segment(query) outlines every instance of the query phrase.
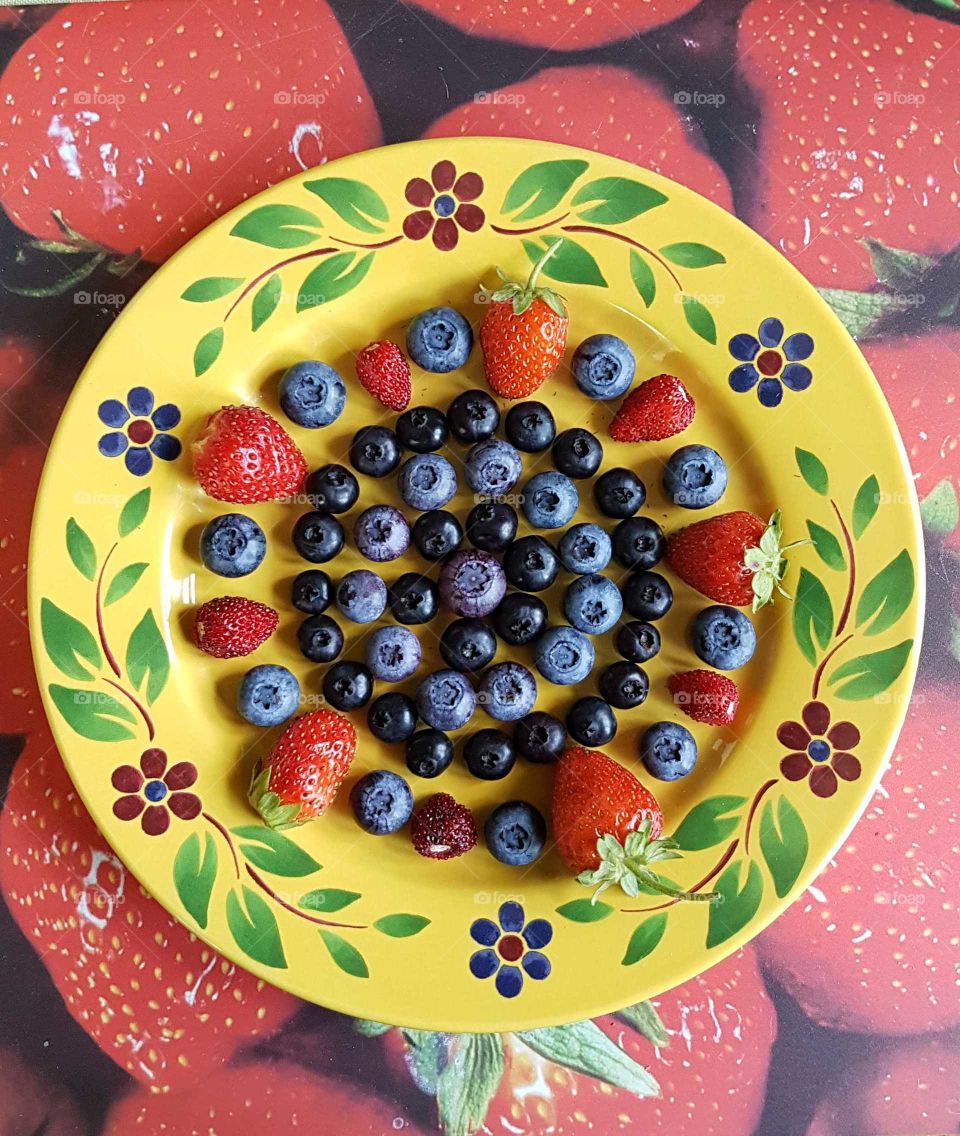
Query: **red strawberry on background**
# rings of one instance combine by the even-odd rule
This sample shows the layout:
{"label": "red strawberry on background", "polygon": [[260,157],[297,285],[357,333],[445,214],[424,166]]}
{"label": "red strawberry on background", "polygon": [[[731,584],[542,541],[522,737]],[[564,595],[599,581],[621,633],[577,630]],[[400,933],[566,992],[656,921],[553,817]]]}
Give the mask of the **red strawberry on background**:
{"label": "red strawberry on background", "polygon": [[634,442],[662,440],[679,434],[691,424],[695,415],[695,402],[681,381],[673,375],[661,374],[639,384],[622,402],[609,426],[609,434],[615,441]]}
{"label": "red strawberry on background", "polygon": [[277,612],[268,606],[245,597],[225,596],[206,601],[196,612],[194,619],[194,635],[196,644],[205,654],[221,659],[247,656],[261,646],[277,628],[279,618]]}
{"label": "red strawberry on background", "polygon": [[411,375],[408,361],[398,346],[390,341],[375,341],[363,348],[356,357],[355,364],[357,377],[363,387],[384,406],[395,411],[402,411],[409,405],[411,394]]}
{"label": "red strawberry on background", "polygon": [[738,44],[739,67],[759,106],[758,159],[750,161],[747,222],[779,249],[816,285],[860,290],[875,282],[870,257],[858,239],[872,237],[897,248],[926,253],[946,252],[957,240],[957,173],[949,141],[956,127],[956,53],[960,40],[960,28],[931,16],[913,13],[892,0],[819,0],[786,8],[781,0],[752,0],[741,16]]}
{"label": "red strawberry on background", "polygon": [[607,66],[578,66],[546,69],[532,77],[456,108],[431,124],[426,137],[457,137],[463,135],[486,135],[530,138],[579,146],[618,157],[671,177],[732,211],[731,189],[722,170],[706,153],[700,129],[678,111],[671,94],[652,82],[623,69]]}
{"label": "red strawberry on background", "polygon": [[415,850],[424,857],[437,860],[446,860],[459,857],[472,849],[478,840],[475,821],[470,810],[446,793],[438,793],[431,797],[418,808],[411,819],[411,839]]}
{"label": "red strawberry on background", "polygon": [[86,1131],[76,1106],[60,1086],[55,1086],[42,1079],[10,1049],[0,1049],[0,1132],[7,1136],[76,1136]]}
{"label": "red strawberry on background", "polygon": [[217,216],[268,185],[343,154],[378,145],[382,139],[377,115],[338,22],[323,0],[305,7],[288,0],[217,0],[198,6],[183,0],[157,0],[140,8],[114,3],[66,5],[19,47],[0,78],[0,177],[0,200],[14,222],[34,237],[64,241],[60,217],[80,249],[101,246],[120,254],[140,252],[148,260],[161,261]]}
{"label": "red strawberry on background", "polygon": [[713,671],[698,669],[671,675],[668,679],[667,685],[675,705],[695,721],[715,725],[728,725],[734,720],[739,704],[739,692],[735,682],[728,677]]}
{"label": "red strawberry on background", "polygon": [[252,1039],[271,1035],[301,1003],[230,964],[196,938],[142,891],[100,836],[74,790],[48,732],[32,733],[14,768],[0,820],[0,888],[11,915],[39,955],[73,1017],[110,1057],[139,1081],[156,1089],[181,1087],[203,1079]]}
{"label": "red strawberry on background", "polygon": [[300,490],[307,472],[306,461],[291,437],[275,418],[257,406],[225,406],[212,414],[191,447],[194,473],[205,493],[217,500],[235,503],[250,503],[279,500],[292,496]]}

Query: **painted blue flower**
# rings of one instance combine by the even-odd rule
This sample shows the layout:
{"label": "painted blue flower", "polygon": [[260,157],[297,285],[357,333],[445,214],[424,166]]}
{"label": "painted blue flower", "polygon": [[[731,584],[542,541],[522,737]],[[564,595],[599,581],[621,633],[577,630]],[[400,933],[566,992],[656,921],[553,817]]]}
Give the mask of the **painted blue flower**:
{"label": "painted blue flower", "polygon": [[729,353],[740,363],[729,374],[728,380],[731,388],[738,393],[745,393],[756,387],[758,400],[765,407],[776,407],[782,400],[784,387],[796,392],[806,390],[812,382],[812,371],[802,362],[810,357],[814,349],[813,337],[804,332],[796,332],[784,339],[784,325],[778,318],[770,317],[761,322],[756,336],[749,333],[739,333],[729,340]]}
{"label": "painted blue flower", "polygon": [[551,964],[542,951],[553,938],[552,924],[543,919],[534,919],[526,922],[523,906],[514,901],[506,901],[499,907],[497,923],[487,918],[476,919],[470,927],[470,936],[481,948],[472,955],[469,962],[470,971],[476,978],[485,979],[495,975],[495,985],[499,994],[507,998],[516,997],[522,989],[524,973],[531,979],[540,981],[548,977],[551,971]]}
{"label": "painted blue flower", "polygon": [[99,437],[98,452],[107,457],[123,456],[127,470],[136,476],[144,476],[151,470],[154,457],[166,461],[175,460],[181,453],[181,442],[168,432],[178,425],[181,416],[178,407],[169,402],[154,408],[154,395],[145,387],[134,387],[128,393],[125,403],[115,399],[104,400],[97,409],[100,422],[113,429]]}

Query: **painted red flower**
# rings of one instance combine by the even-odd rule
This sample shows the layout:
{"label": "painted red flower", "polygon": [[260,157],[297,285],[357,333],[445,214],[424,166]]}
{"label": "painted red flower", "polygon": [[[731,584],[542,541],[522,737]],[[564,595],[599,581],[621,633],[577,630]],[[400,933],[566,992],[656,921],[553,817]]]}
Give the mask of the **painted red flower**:
{"label": "painted red flower", "polygon": [[454,163],[443,159],[432,168],[430,182],[423,178],[413,178],[406,184],[405,199],[418,209],[407,216],[403,223],[404,234],[411,240],[422,240],[432,232],[434,245],[441,251],[453,250],[458,244],[460,227],[467,232],[476,232],[484,224],[484,213],[474,202],[483,191],[483,182],[479,174],[467,171],[458,177]]}
{"label": "painted red flower", "polygon": [[169,812],[183,820],[191,820],[198,816],[202,808],[200,798],[192,792],[185,791],[195,784],[197,777],[196,767],[191,762],[178,762],[168,769],[166,752],[159,748],[149,748],[140,755],[139,768],[129,765],[122,765],[115,769],[111,778],[112,787],[122,794],[113,805],[113,813],[119,820],[130,821],[139,817],[142,829],[147,835],[161,835],[168,829],[170,822]]}
{"label": "painted red flower", "polygon": [[792,751],[786,754],[780,762],[780,773],[791,782],[807,779],[811,790],[817,797],[828,798],[836,793],[840,779],[851,782],[857,780],[861,773],[861,763],[850,751],[860,742],[860,732],[854,724],[848,721],[840,721],[831,725],[831,712],[823,702],[810,701],[802,709],[802,722],[790,721],[782,723],[777,732],[778,740]]}

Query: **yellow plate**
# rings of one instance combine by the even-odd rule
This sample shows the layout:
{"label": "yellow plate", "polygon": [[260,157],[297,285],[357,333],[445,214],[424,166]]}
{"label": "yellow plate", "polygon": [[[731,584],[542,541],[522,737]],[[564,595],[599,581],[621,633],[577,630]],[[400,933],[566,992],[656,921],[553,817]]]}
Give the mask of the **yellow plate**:
{"label": "yellow plate", "polygon": [[[42,482],[30,554],[31,628],[48,714],[71,776],[102,832],[151,894],[188,927],[237,963],[302,997],[351,1014],[405,1025],[463,1031],[522,1029],[584,1018],[655,995],[705,969],[753,937],[805,887],[842,839],[870,795],[900,725],[913,674],[924,584],[917,507],[902,447],[881,394],[856,347],[815,291],[770,247],[729,214],[666,179],[606,156],[530,141],[462,139],[417,142],[348,157],[275,186],[212,225],[155,274],[104,340],[81,379],[56,436]],[[725,902],[673,906],[608,891],[595,906],[551,850],[526,871],[498,865],[483,847],[445,864],[419,858],[405,833],[380,839],[362,835],[349,813],[349,783],[377,766],[405,771],[400,750],[376,743],[358,712],[359,749],[349,780],[325,818],[280,836],[264,829],[244,799],[252,762],[275,737],[244,724],[232,705],[239,678],[252,663],[281,662],[299,675],[307,702],[319,700],[319,673],[298,654],[289,581],[303,567],[288,538],[298,508],[274,503],[249,508],[270,537],[267,561],[249,578],[227,582],[202,569],[197,552],[200,526],[227,508],[205,497],[192,479],[187,446],[210,412],[225,403],[258,403],[277,415],[277,374],[297,359],[321,358],[345,375],[350,397],[341,419],[320,432],[289,427],[312,467],[343,457],[359,425],[392,418],[354,381],[352,355],[373,338],[403,339],[406,322],[425,307],[447,303],[480,320],[478,282],[495,283],[494,265],[522,277],[551,235],[566,238],[546,273],[569,298],[569,357],[540,394],[562,427],[587,423],[605,442],[605,466],[631,465],[648,485],[647,512],[670,530],[703,516],[668,507],[659,485],[661,464],[681,441],[709,443],[726,457],[731,482],[720,509],[783,510],[785,539],[813,541],[792,553],[786,585],[795,596],[757,614],[756,658],[736,676],[743,696],[735,730],[693,724],[669,700],[667,675],[698,665],[684,638],[689,618],[707,602],[678,581],[644,707],[624,713],[609,752],[636,772],[639,733],[658,718],[691,725],[701,755],[692,776],[654,789],[686,853],[669,874],[684,886],[716,887]],[[697,419],[681,440],[628,447],[606,435],[613,407],[580,395],[565,363],[583,337],[601,331],[622,335],[636,352],[640,379],[666,370],[680,376],[697,400]],[[281,629],[251,660],[212,661],[189,642],[193,606],[218,594],[245,594],[280,609]],[[551,769],[521,762],[504,782],[475,781],[458,759],[440,781],[412,781],[418,802],[442,789],[471,806],[480,822],[497,801],[523,797],[548,812]],[[414,370],[414,401],[445,407],[457,392],[483,384],[479,348],[462,371],[445,377]],[[393,480],[363,479],[361,504],[397,500]],[[540,681],[539,707],[563,714],[573,692]],[[387,579],[425,566],[413,551],[384,571]],[[336,576],[363,563],[350,547],[330,566]],[[437,665],[436,635],[424,629],[425,671]],[[347,625],[347,656],[357,657],[364,629]],[[600,519],[585,491],[578,520]],[[598,645],[598,669],[614,657],[607,640]],[[556,618],[562,598],[560,584],[548,596]],[[462,490],[455,508],[462,518],[472,503]],[[767,380],[750,386],[756,362]]]}

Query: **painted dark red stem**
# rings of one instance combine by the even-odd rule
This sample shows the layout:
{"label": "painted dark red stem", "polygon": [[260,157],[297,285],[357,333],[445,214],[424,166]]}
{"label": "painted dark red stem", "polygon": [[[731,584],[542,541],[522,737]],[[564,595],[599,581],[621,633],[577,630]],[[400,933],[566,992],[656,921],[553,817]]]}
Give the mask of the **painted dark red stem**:
{"label": "painted dark red stem", "polygon": [[103,615],[102,598],[102,588],[105,572],[109,561],[118,544],[114,543],[105,558],[97,579],[95,597],[97,627],[100,644],[108,664],[118,679],[121,675],[121,671],[115,657],[112,652],[107,641]]}
{"label": "painted dark red stem", "polygon": [[366,925],[353,924],[324,919],[313,915],[294,906],[282,899],[248,862],[245,866],[247,872],[255,884],[280,906],[289,912],[312,923],[324,926],[357,930],[366,929]]}

